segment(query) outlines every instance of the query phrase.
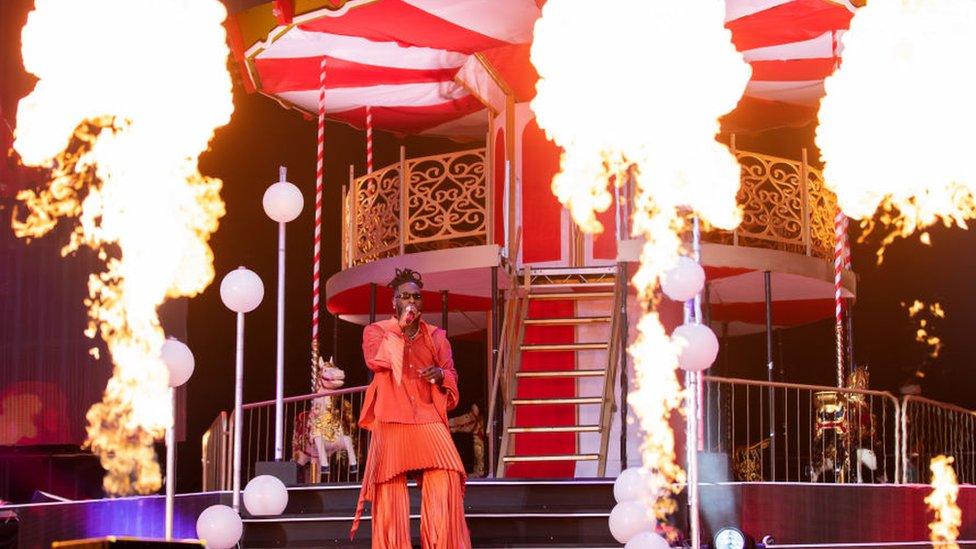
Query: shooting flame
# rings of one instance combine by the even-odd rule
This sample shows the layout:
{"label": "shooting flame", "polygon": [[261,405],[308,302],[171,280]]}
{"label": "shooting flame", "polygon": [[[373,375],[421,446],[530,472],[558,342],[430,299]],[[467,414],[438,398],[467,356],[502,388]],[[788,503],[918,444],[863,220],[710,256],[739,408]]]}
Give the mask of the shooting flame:
{"label": "shooting flame", "polygon": [[22,33],[24,67],[40,79],[32,93],[20,102],[15,147],[26,164],[52,168],[52,181],[47,189],[19,193],[28,208],[26,217],[13,223],[17,236],[34,239],[48,233],[62,217],[76,217],[79,222],[62,252],[64,256],[84,246],[97,250],[106,270],[89,276],[89,337],[100,333],[112,356],[114,370],[101,401],[88,410],[88,442],[107,472],[103,485],[109,494],[150,493],[161,487],[160,469],[151,445],[171,423],[172,411],[167,389],[168,373],[159,356],[164,339],[156,309],[167,298],[197,295],[214,277],[209,239],[225,210],[219,194],[222,181],[200,175],[196,159],[206,150],[215,128],[227,123],[233,110],[224,31],[225,7],[215,0],[38,0]]}
{"label": "shooting flame", "polygon": [[826,82],[826,95],[821,103],[816,141],[825,163],[824,175],[828,186],[837,193],[841,208],[851,218],[860,219],[868,234],[876,225],[871,218],[880,209],[879,222],[886,232],[877,255],[880,264],[886,246],[899,237],[907,237],[920,230],[922,241],[928,243],[929,235],[923,230],[937,224],[967,228],[967,221],[976,217],[976,166],[969,157],[976,146],[976,104],[971,100],[976,93],[976,3],[972,0],[873,0],[855,13],[848,32],[843,35],[843,64]]}
{"label": "shooting flame", "polygon": [[935,520],[929,524],[930,532],[930,539],[935,547],[946,549],[959,549],[955,541],[959,534],[959,528],[962,523],[962,513],[956,502],[958,497],[959,489],[957,478],[952,466],[954,458],[940,455],[932,459],[930,463],[930,468],[932,475],[931,485],[934,490],[923,500],[935,514]]}
{"label": "shooting flame", "polygon": [[945,319],[945,312],[940,303],[936,302],[928,305],[919,300],[915,300],[910,306],[903,302],[900,304],[907,310],[910,319],[915,319],[918,323],[915,335],[915,340],[929,348],[928,354],[930,358],[934,359],[939,357],[943,345],[941,338],[933,333],[934,324],[939,320]]}
{"label": "shooting flame", "polygon": [[[678,348],[667,336],[654,308],[658,276],[676,263],[682,244],[680,236],[692,211],[714,225],[733,229],[742,218],[735,202],[741,170],[732,154],[714,139],[719,129],[718,118],[736,106],[750,75],[750,69],[733,47],[729,31],[724,28],[725,5],[719,0],[692,0],[675,4],[642,0],[614,0],[594,5],[576,0],[549,0],[536,27],[530,58],[541,76],[531,106],[546,134],[564,149],[560,173],[553,179],[553,193],[571,210],[574,220],[587,232],[603,231],[594,213],[607,210],[613,201],[607,183],[631,180],[637,184],[633,231],[645,239],[640,268],[632,280],[647,311],[638,324],[639,337],[629,350],[635,361],[638,388],[631,401],[646,436],[642,446],[643,465],[653,473],[656,519],[663,520],[675,507],[670,495],[684,475],[674,458],[674,435],[667,421],[683,397],[675,374]],[[607,97],[598,109],[581,108],[595,97]]]}

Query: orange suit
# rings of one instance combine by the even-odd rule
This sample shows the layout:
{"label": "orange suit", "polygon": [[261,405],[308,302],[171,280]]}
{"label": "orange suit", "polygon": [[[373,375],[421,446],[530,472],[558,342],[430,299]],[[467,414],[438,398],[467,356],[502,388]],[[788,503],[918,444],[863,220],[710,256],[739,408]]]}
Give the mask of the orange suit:
{"label": "orange suit", "polygon": [[[411,548],[409,510],[406,476],[409,471],[422,471],[421,538],[423,549],[463,549],[471,547],[463,506],[465,471],[448,429],[447,412],[455,407],[458,401],[457,374],[445,332],[422,321],[415,337],[411,340],[403,334],[395,317],[368,325],[363,332],[363,350],[366,364],[375,374],[367,390],[360,418],[360,426],[371,431],[371,438],[356,515],[350,533],[351,538],[358,528],[365,501],[372,501],[372,547],[383,549],[406,549]],[[435,385],[420,377],[418,371],[434,364],[443,370],[444,378],[440,385]]]}

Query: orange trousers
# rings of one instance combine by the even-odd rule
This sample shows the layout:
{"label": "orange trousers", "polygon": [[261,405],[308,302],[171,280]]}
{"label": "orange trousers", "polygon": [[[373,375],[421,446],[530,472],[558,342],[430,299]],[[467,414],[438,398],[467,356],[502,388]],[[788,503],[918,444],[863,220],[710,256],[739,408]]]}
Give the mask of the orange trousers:
{"label": "orange trousers", "polygon": [[[426,549],[471,549],[469,532],[465,521],[463,498],[463,480],[457,471],[438,469],[425,469],[418,483],[422,490],[421,517],[421,548]],[[406,474],[400,474],[385,482],[376,484],[372,507],[372,549],[407,549],[411,547],[410,520],[410,508]]]}

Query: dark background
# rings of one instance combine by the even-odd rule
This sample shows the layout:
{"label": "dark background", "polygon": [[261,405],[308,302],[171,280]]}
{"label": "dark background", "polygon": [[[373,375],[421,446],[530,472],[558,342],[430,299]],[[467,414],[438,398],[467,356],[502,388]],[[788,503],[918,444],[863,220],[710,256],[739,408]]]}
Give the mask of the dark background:
{"label": "dark background", "polygon": [[[274,302],[276,229],[260,207],[263,190],[276,179],[278,165],[288,166],[289,179],[303,190],[306,206],[300,218],[288,225],[286,364],[286,395],[307,394],[310,321],[312,206],[314,202],[315,123],[263,96],[247,94],[235,84],[235,111],[230,124],[217,130],[209,152],[201,157],[200,172],[223,179],[222,195],[228,212],[210,243],[215,255],[216,279],[202,295],[190,301],[185,318],[188,342],[195,355],[197,368],[186,389],[186,437],[179,452],[179,491],[194,491],[200,488],[200,436],[219,412],[232,408],[235,319],[219,300],[219,278],[240,264],[254,270],[265,282],[266,293],[263,305],[247,316],[245,402],[272,399],[274,392]],[[898,240],[889,248],[883,266],[875,265],[876,238],[854,246],[853,267],[859,273],[858,300],[853,312],[856,361],[871,365],[872,387],[894,391],[920,367],[926,374],[922,384],[925,396],[975,408],[974,377],[967,341],[976,304],[970,286],[976,267],[973,253],[976,236],[965,230],[934,228],[930,247],[913,240]],[[84,410],[98,398],[111,367],[105,361],[95,362],[85,353],[91,342],[82,338],[84,273],[96,265],[87,251],[63,261],[56,256],[63,239],[54,234],[29,246],[13,237],[9,225],[10,194],[16,186],[43,183],[41,174],[0,172],[0,240],[0,346],[0,395],[19,380],[42,379],[72,387],[68,399],[73,410]],[[353,163],[358,176],[364,172],[364,133],[346,126],[329,122],[326,131],[326,151],[322,273],[324,281],[339,268],[339,192]],[[833,320],[828,320],[776,333],[776,362],[785,380],[828,385],[834,384]],[[17,101],[31,90],[34,80],[22,70],[20,55],[20,30],[32,5],[32,0],[0,0],[0,137],[14,124]],[[913,341],[914,326],[899,303],[916,299],[941,302],[949,317],[935,328],[946,346],[938,360],[927,360],[924,348]],[[737,137],[738,148],[798,159],[803,146],[817,159],[812,125]],[[725,375],[765,379],[765,344],[762,335],[733,338],[724,347],[717,371]],[[396,162],[401,143],[412,157],[476,146],[435,139],[402,138],[378,131],[375,146],[375,167]],[[466,399],[460,409],[483,397],[484,347],[479,343],[465,340],[454,343]],[[351,386],[366,381],[359,349],[361,328],[343,323],[340,331],[338,364],[347,370]],[[324,314],[321,327],[324,355],[332,350],[331,318]],[[24,295],[13,282],[16,277],[28,278],[37,295]],[[82,436],[83,417],[74,417],[69,429],[73,436]],[[43,360],[29,350],[56,347]],[[84,387],[67,383],[74,378],[85,380]],[[31,366],[13,357],[31,356]],[[26,450],[7,447],[8,454]],[[379,303],[381,315],[388,304]]]}

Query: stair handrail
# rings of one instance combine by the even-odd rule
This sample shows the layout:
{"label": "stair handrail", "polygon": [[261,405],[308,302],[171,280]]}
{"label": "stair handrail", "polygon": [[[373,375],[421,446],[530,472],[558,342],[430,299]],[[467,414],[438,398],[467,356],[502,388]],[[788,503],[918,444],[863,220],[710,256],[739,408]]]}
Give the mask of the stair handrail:
{"label": "stair handrail", "polygon": [[508,363],[507,358],[509,354],[510,346],[510,332],[514,320],[514,315],[512,309],[518,298],[515,293],[514,288],[508,292],[505,299],[503,323],[501,330],[501,344],[495,362],[490,393],[489,403],[487,435],[492,436],[495,430],[494,420],[501,376],[506,369]]}
{"label": "stair handrail", "polygon": [[492,436],[494,432],[494,413],[497,400],[501,374],[508,365],[508,357],[511,352],[511,344],[509,334],[514,318],[514,312],[510,310],[517,298],[518,282],[518,274],[515,268],[515,259],[518,255],[520,249],[522,237],[522,228],[518,227],[516,234],[514,253],[508,260],[505,268],[509,278],[509,290],[506,295],[504,309],[503,323],[501,328],[500,347],[495,360],[491,391],[490,390],[487,436]]}
{"label": "stair handrail", "polygon": [[[612,300],[610,327],[610,336],[604,380],[603,401],[600,420],[601,436],[597,476],[602,478],[605,474],[613,415],[616,409],[616,371],[619,364],[620,354],[619,350],[621,325],[619,312],[622,298],[626,300],[627,282],[616,270],[615,275],[614,294]],[[621,425],[621,429],[626,429],[626,425]]]}
{"label": "stair handrail", "polygon": [[496,477],[504,477],[505,464],[504,460],[509,444],[508,428],[513,420],[514,412],[512,404],[515,394],[516,381],[514,376],[519,367],[521,356],[520,348],[524,333],[524,322],[527,312],[529,287],[531,283],[531,267],[524,267],[522,275],[522,282],[520,286],[517,281],[513,286],[512,292],[515,297],[514,301],[508,341],[504,371],[500,372],[504,377],[503,401],[505,405],[504,414],[502,420],[503,426],[501,442],[498,449],[499,458],[496,465]]}

